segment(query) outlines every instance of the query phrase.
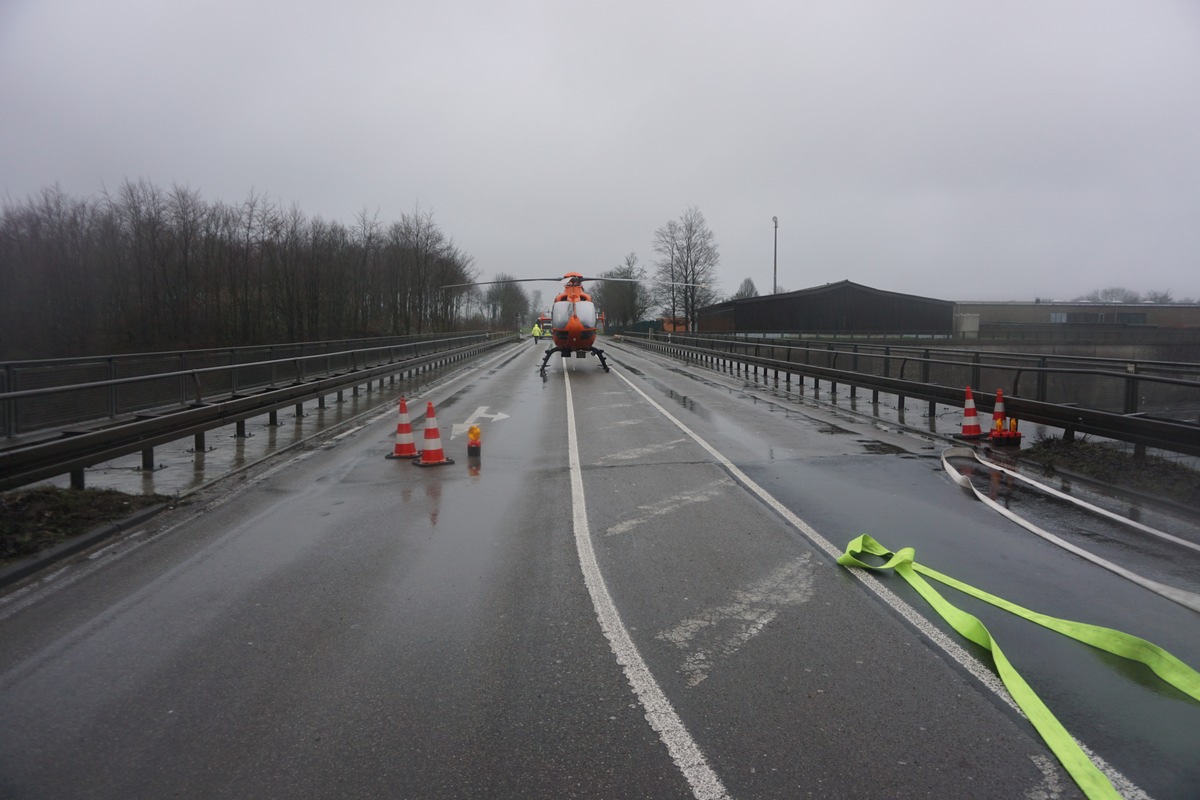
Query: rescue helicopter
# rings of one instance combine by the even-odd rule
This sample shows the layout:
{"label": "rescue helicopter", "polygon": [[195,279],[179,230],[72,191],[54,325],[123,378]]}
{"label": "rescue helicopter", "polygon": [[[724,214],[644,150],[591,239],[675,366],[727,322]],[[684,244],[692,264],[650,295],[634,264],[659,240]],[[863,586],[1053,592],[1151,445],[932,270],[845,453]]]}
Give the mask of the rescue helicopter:
{"label": "rescue helicopter", "polygon": [[[552,281],[566,281],[563,289],[555,298],[551,307],[550,322],[550,335],[552,346],[546,350],[539,371],[541,377],[546,379],[546,367],[553,354],[558,353],[565,359],[573,354],[576,358],[585,358],[589,352],[596,355],[605,372],[610,371],[603,350],[595,346],[598,319],[602,320],[589,293],[584,290],[583,282],[605,280],[613,281],[640,282],[634,278],[588,278],[577,272],[567,272],[562,277],[516,279],[446,286],[442,288],[455,288],[465,286],[515,282]],[[702,284],[677,283],[684,286],[698,286]]]}

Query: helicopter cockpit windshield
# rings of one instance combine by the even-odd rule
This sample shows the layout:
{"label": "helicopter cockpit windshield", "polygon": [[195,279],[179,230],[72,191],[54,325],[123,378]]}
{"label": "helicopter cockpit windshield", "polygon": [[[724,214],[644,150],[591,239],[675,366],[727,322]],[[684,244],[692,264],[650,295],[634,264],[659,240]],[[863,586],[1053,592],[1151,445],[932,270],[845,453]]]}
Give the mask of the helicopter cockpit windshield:
{"label": "helicopter cockpit windshield", "polygon": [[552,327],[556,330],[565,330],[573,312],[577,316],[584,329],[595,329],[597,317],[594,303],[590,301],[577,301],[573,303],[569,301],[558,301],[553,304],[552,311]]}

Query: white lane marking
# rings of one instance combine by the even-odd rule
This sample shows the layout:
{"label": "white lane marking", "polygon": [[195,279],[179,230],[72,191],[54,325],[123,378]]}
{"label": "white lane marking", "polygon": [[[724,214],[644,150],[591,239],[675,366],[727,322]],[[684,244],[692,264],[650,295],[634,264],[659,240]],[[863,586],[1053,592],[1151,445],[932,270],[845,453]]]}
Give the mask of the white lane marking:
{"label": "white lane marking", "polygon": [[686,438],[680,438],[663,443],[630,449],[604,457],[601,461],[617,461],[634,460],[674,449],[675,445],[686,442]]}
{"label": "white lane marking", "polygon": [[589,528],[569,371],[564,370],[568,432],[569,467],[571,484],[573,529],[581,569],[601,627],[630,685],[646,712],[645,718],[660,737],[674,762],[688,782],[697,800],[721,800],[730,796],[654,678],[638,651],[615,606],[597,563]]}
{"label": "white lane marking", "polygon": [[811,599],[815,591],[811,552],[805,554],[777,568],[764,578],[751,585],[736,591],[731,602],[710,608],[658,634],[656,638],[668,641],[687,653],[682,669],[691,688],[706,679],[715,661],[729,658],[761,631],[787,607],[801,604]]}
{"label": "white lane marking", "polygon": [[1030,756],[1031,760],[1043,774],[1043,780],[1023,793],[1025,800],[1057,800],[1061,797],[1063,788],[1056,762],[1051,758],[1041,755]]}
{"label": "white lane marking", "polygon": [[610,536],[625,533],[657,517],[671,513],[685,506],[697,503],[706,502],[722,492],[726,488],[734,485],[733,481],[726,478],[722,478],[705,485],[694,491],[678,493],[653,504],[637,506],[646,513],[640,516],[615,524],[607,529],[606,535]]}
{"label": "white lane marking", "polygon": [[[868,588],[1021,716],[1025,716],[995,673],[896,595],[867,570],[846,568]],[[612,368],[611,372],[623,381],[648,403],[706,451],[738,481],[797,529],[814,544],[835,559],[843,552],[738,468],[728,459],[617,370]],[[1127,798],[1143,798],[1148,796],[1137,785],[1076,739],[1082,750],[1110,780],[1121,795]]]}

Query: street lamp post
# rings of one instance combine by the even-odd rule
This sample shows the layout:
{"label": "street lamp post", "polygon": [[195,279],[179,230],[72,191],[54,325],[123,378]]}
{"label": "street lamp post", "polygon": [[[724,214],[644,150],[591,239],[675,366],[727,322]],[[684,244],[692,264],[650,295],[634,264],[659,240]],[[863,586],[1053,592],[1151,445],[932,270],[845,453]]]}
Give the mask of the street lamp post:
{"label": "street lamp post", "polygon": [[773,274],[773,293],[778,293],[777,268],[778,240],[778,217],[773,215],[772,219],[774,224],[774,251]]}

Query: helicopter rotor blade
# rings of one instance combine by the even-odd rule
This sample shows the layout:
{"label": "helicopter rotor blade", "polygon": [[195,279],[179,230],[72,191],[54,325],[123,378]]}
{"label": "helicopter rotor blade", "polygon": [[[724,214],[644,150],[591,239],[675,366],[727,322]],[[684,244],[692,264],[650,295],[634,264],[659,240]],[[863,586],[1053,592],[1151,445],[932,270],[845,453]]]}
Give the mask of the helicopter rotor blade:
{"label": "helicopter rotor blade", "polygon": [[519,282],[542,282],[551,281],[560,282],[564,279],[561,277],[554,277],[550,278],[535,278],[496,280],[444,285],[440,287],[444,289],[453,288],[458,288]]}
{"label": "helicopter rotor blade", "polygon": [[570,274],[569,275],[541,278],[508,279],[444,285],[440,288],[446,289],[520,282],[560,282],[568,280],[575,280],[579,282],[610,281],[659,284],[664,285],[686,286],[702,288],[709,288],[709,284],[671,281],[665,281],[654,279],[646,279],[615,277],[587,277]]}

